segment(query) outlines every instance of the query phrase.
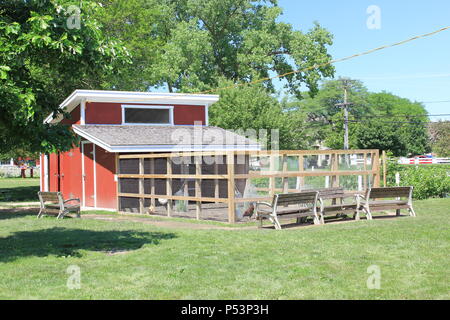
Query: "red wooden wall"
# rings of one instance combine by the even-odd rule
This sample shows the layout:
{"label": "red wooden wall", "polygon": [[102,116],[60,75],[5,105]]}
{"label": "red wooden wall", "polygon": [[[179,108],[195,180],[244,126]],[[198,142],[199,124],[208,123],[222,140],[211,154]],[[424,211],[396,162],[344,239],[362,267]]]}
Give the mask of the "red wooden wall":
{"label": "red wooden wall", "polygon": [[70,118],[66,119],[64,119],[59,123],[64,124],[70,125],[75,124],[79,124],[80,122],[80,106],[77,106],[70,114]]}
{"label": "red wooden wall", "polygon": [[97,196],[97,207],[104,208],[111,208],[116,209],[117,205],[117,183],[114,179],[115,171],[115,154],[108,152],[100,147],[96,146],[96,173],[97,183],[96,181],[97,188],[96,192]]}
{"label": "red wooden wall", "polygon": [[[48,158],[48,171],[49,177],[48,181],[49,191],[61,191],[65,198],[79,198],[82,200],[85,195],[85,206],[94,206],[94,199],[90,196],[94,194],[94,171],[96,179],[96,207],[103,208],[117,209],[117,183],[114,178],[115,174],[115,154],[108,152],[97,146],[95,148],[95,164],[93,161],[93,144],[88,143],[84,145],[85,151],[83,155],[81,151],[81,146],[64,153],[58,154],[51,154]],[[122,124],[122,112],[121,103],[109,103],[87,102],[85,113],[85,124]],[[197,120],[204,124],[206,120],[205,113],[205,106],[178,105],[174,105],[174,125],[193,125]],[[67,125],[80,124],[80,106],[77,106],[71,113],[71,118],[62,120],[62,123]],[[82,159],[84,159],[85,178],[85,194],[83,195],[82,183],[83,179]],[[41,183],[42,191],[44,187],[44,170],[42,170]],[[137,104],[127,103],[127,105],[150,105],[148,104]],[[44,166],[44,158],[42,157],[41,165]]]}
{"label": "red wooden wall", "polygon": [[81,159],[81,154],[80,147],[73,149],[68,152],[62,153],[60,155],[60,190],[63,194],[65,198],[82,198],[82,182]]}
{"label": "red wooden wall", "polygon": [[[85,120],[85,124],[122,124],[122,103],[111,103],[89,102],[86,103]],[[174,125],[193,125],[195,121],[201,121],[202,124],[205,124],[205,106],[179,105],[174,105]],[[151,104],[145,104],[127,103],[127,105],[153,105]],[[162,104],[158,104],[160,107]]]}
{"label": "red wooden wall", "polygon": [[[96,180],[96,207],[101,208],[116,209],[117,205],[117,183],[114,178],[115,176],[115,154],[106,151],[98,146],[95,147],[95,164],[93,160],[93,143],[84,143],[84,154],[81,153],[81,147],[75,148],[68,152],[57,154],[52,154],[48,156],[49,174],[49,191],[54,192],[61,191],[65,199],[74,198],[79,198],[82,202],[85,195],[85,205],[88,207],[94,207],[94,171]],[[83,180],[82,171],[83,173],[82,164],[84,160],[85,185],[84,196],[82,186]],[[45,178],[42,168],[41,185],[41,190],[43,191]]]}

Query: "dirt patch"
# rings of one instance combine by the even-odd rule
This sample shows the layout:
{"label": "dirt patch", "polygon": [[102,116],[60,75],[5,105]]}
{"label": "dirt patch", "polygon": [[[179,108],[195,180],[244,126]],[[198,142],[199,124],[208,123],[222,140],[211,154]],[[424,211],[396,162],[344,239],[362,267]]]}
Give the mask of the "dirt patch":
{"label": "dirt patch", "polygon": [[231,227],[221,226],[209,224],[196,223],[175,221],[154,220],[150,218],[129,217],[125,216],[107,215],[86,214],[82,214],[82,218],[107,221],[125,221],[134,222],[153,225],[158,227],[169,228],[182,228],[202,230],[212,229],[225,230],[234,230],[251,229],[255,229],[255,226],[243,227]]}

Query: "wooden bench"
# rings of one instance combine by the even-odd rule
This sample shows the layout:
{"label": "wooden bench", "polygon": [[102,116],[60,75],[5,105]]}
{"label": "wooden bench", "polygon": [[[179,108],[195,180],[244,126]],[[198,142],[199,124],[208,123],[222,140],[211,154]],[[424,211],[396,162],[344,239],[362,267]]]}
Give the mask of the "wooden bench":
{"label": "wooden bench", "polygon": [[[345,193],[344,188],[340,187],[332,188],[313,189],[319,192],[320,211],[320,215],[321,223],[324,224],[324,216],[329,215],[346,214],[348,212],[352,212],[355,219],[359,219],[359,215],[358,196],[354,194]],[[332,200],[331,204],[325,204],[325,200]],[[354,200],[350,203],[344,200],[350,198]]]}
{"label": "wooden bench", "polygon": [[[74,212],[76,213],[78,218],[80,218],[80,199],[76,198],[64,200],[61,192],[38,192],[38,196],[40,201],[40,210],[37,217],[39,218],[46,214],[51,214],[56,215],[57,213],[57,218],[63,218],[67,213]],[[67,202],[78,202],[71,204]]]}
{"label": "wooden bench", "polygon": [[277,230],[281,230],[279,219],[290,218],[296,217],[298,223],[301,218],[312,216],[316,225],[320,224],[320,218],[317,210],[318,206],[318,199],[319,191],[311,191],[309,192],[305,192],[285,194],[277,194],[273,196],[272,203],[264,202],[257,202],[255,210],[256,212],[256,219],[259,220],[259,226],[261,229],[262,225],[263,219],[269,219],[274,225]]}
{"label": "wooden bench", "polygon": [[[400,215],[400,209],[408,209],[410,216],[416,216],[415,212],[412,206],[412,200],[413,186],[407,187],[393,187],[371,188],[367,189],[364,196],[359,194],[361,208],[365,213],[368,220],[372,220],[372,211],[381,211],[395,209],[397,215]],[[390,198],[397,198],[395,199],[388,199]]]}

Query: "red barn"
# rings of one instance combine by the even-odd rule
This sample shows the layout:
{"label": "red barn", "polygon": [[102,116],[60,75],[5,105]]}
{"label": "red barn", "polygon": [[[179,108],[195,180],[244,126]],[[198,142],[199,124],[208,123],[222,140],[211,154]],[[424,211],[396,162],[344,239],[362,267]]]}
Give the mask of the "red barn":
{"label": "red barn", "polygon": [[[61,191],[65,198],[80,198],[83,208],[93,208],[118,210],[116,164],[116,155],[127,153],[147,153],[210,150],[259,150],[259,146],[245,138],[225,130],[208,126],[208,108],[220,98],[216,95],[165,93],[108,91],[90,90],[75,90],[59,107],[71,115],[70,119],[63,119],[62,114],[55,118],[51,114],[44,122],[49,123],[60,122],[71,126],[74,132],[81,137],[81,144],[68,152],[41,156],[41,191]],[[195,133],[201,131],[200,137]]]}

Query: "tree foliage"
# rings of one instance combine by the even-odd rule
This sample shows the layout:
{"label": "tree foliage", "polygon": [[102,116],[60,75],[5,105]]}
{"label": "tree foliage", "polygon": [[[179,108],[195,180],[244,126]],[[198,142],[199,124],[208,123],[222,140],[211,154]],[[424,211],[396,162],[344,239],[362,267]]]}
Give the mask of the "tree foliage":
{"label": "tree foliage", "polygon": [[[429,146],[426,125],[428,119],[426,111],[423,105],[394,95],[386,92],[376,93],[369,92],[360,81],[354,81],[349,89],[348,100],[351,104],[349,108],[349,148],[377,149],[390,151],[397,156],[402,156],[422,154],[429,151]],[[294,100],[289,103],[290,109],[307,115],[309,123],[301,125],[308,127],[307,136],[312,137],[326,146],[335,149],[343,149],[344,123],[344,118],[342,109],[338,104],[343,102],[343,89],[341,81],[333,80],[324,83],[317,96],[300,101]]]}
{"label": "tree foliage", "polygon": [[[210,124],[227,129],[240,130],[240,133],[245,134],[247,130],[254,130],[260,139],[265,139],[260,133],[265,132],[259,130],[266,130],[268,143],[267,147],[270,148],[270,141],[278,142],[281,149],[295,149],[305,147],[301,139],[297,139],[299,132],[294,126],[294,122],[288,114],[284,112],[282,106],[276,98],[268,94],[266,89],[260,85],[254,85],[250,86],[243,86],[236,88],[225,89],[220,91],[220,100],[210,107]],[[220,82],[222,86],[230,85],[230,80]]]}
{"label": "tree foliage", "polygon": [[430,135],[430,142],[432,146],[432,150],[440,157],[450,157],[450,121],[440,121],[430,125],[429,129]]}
{"label": "tree foliage", "polygon": [[[122,45],[105,37],[93,15],[100,8],[95,1],[82,1],[82,8],[78,8],[81,2],[69,0],[40,0],[18,1],[1,1],[0,8],[0,101],[0,152],[6,152],[18,148],[32,152],[40,151],[49,152],[68,149],[74,141],[74,135],[62,125],[44,125],[43,120],[52,112],[58,112],[57,108],[60,102],[76,88],[102,88],[106,75],[115,70],[116,66],[127,61],[128,53]],[[81,24],[77,28],[77,20]]]}
{"label": "tree foliage", "polygon": [[[227,79],[233,82],[247,82],[312,66],[330,61],[331,57],[327,51],[327,47],[332,44],[332,35],[316,23],[307,33],[295,30],[290,24],[279,22],[278,19],[282,11],[275,0],[122,0],[111,1],[102,1],[107,7],[101,18],[107,30],[133,48],[135,66],[141,66],[142,72],[136,76],[141,77],[145,85],[167,88],[171,91],[198,92],[218,87],[220,79]],[[333,66],[326,66],[309,71],[292,74],[286,77],[286,86],[293,95],[301,96],[300,86],[305,83],[312,93],[317,92],[319,80],[324,76],[332,76],[334,71]],[[271,81],[265,81],[264,86],[272,92],[273,86]],[[118,88],[128,88],[129,84],[117,82]]]}
{"label": "tree foliage", "polygon": [[[326,140],[329,147],[339,149],[343,147],[342,135],[339,137],[332,135],[336,127],[343,126],[343,116],[342,109],[336,105],[343,102],[343,87],[342,82],[333,80],[334,81],[325,81],[318,92],[314,97],[310,97],[300,100],[294,97],[286,100],[285,107],[292,115],[301,114],[304,116],[298,117],[298,126],[305,128],[306,134],[304,138],[306,138],[309,146],[315,145]],[[353,81],[348,92],[348,101],[352,101],[351,110],[351,115],[356,115],[360,116],[370,112],[367,102],[368,92],[361,81]]]}

